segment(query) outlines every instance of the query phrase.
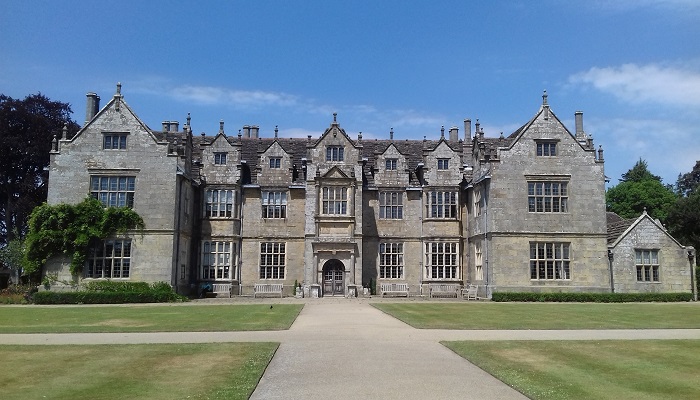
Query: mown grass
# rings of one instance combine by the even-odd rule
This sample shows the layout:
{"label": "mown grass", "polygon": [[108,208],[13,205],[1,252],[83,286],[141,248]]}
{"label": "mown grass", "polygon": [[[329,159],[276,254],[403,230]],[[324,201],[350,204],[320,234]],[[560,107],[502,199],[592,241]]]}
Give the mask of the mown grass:
{"label": "mown grass", "polygon": [[696,400],[700,391],[700,369],[697,361],[700,357],[700,340],[639,340],[615,341],[473,341],[443,342],[447,347],[489,373],[532,399],[540,400],[561,399],[577,399],[654,400],[659,399]]}
{"label": "mown grass", "polygon": [[304,305],[298,304],[254,304],[252,305],[168,305],[138,306],[134,305],[122,306],[50,306],[46,307],[32,306],[10,306],[0,307],[0,333],[74,333],[111,332],[171,332],[279,330],[289,329]]}
{"label": "mown grass", "polygon": [[419,303],[372,303],[373,306],[416,328],[435,329],[609,329],[700,328],[700,304],[694,303],[624,303],[620,304],[580,303],[535,303],[441,302]]}
{"label": "mown grass", "polygon": [[0,364],[3,374],[0,384],[0,395],[4,400],[25,399],[124,399],[247,399],[253,391],[278,347],[278,343],[218,343],[214,344],[170,344],[47,346],[0,346]]}

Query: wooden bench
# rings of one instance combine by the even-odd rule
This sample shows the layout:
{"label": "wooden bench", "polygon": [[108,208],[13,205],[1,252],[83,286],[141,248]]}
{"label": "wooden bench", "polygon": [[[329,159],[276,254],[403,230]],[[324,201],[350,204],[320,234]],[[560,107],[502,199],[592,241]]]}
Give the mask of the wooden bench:
{"label": "wooden bench", "polygon": [[459,292],[462,286],[458,284],[438,284],[434,283],[429,285],[429,298],[438,297],[451,297],[458,298]]}
{"label": "wooden bench", "polygon": [[462,296],[464,299],[469,300],[477,300],[479,299],[478,294],[478,285],[469,285],[467,286],[461,290]]}
{"label": "wooden bench", "polygon": [[230,298],[232,294],[232,284],[230,283],[213,283],[211,284],[212,288],[212,292],[216,294],[218,298],[220,293],[221,294],[226,296]]}
{"label": "wooden bench", "polygon": [[273,295],[278,295],[281,299],[283,296],[283,284],[273,283],[259,283],[254,285],[254,298],[260,295],[260,296]]}
{"label": "wooden bench", "polygon": [[406,283],[380,283],[380,289],[381,297],[383,297],[387,294],[391,294],[396,296],[403,295],[409,298],[409,285]]}

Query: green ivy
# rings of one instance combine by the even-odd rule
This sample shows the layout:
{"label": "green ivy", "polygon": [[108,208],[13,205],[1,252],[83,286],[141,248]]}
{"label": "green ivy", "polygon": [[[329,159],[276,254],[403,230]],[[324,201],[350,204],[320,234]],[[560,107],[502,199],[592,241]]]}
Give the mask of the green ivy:
{"label": "green ivy", "polygon": [[33,210],[29,220],[29,231],[26,237],[25,248],[25,257],[27,261],[27,267],[24,272],[29,274],[39,271],[51,256],[66,255],[71,257],[70,271],[74,275],[80,274],[85,263],[90,246],[115,234],[120,234],[133,229],[138,229],[142,234],[145,226],[142,218],[132,209],[125,207],[116,207],[104,208],[101,202],[92,198],[88,198],[76,205],[65,204],[49,205],[44,203]]}

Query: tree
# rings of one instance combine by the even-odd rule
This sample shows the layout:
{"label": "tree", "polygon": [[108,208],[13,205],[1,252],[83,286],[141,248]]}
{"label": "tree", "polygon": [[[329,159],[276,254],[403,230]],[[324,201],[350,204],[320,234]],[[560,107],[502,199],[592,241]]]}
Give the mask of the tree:
{"label": "tree", "polygon": [[665,221],[671,208],[676,201],[676,197],[671,188],[663,184],[660,177],[652,174],[647,168],[646,162],[640,159],[635,166],[623,175],[620,183],[606,191],[606,200],[607,210],[614,212],[624,218],[637,218],[645,209],[651,217]]}
{"label": "tree", "polygon": [[681,196],[688,197],[691,193],[695,192],[700,184],[700,161],[696,161],[696,163],[691,172],[683,174],[679,174],[678,179],[676,183],[676,192]]}
{"label": "tree", "polygon": [[30,95],[22,100],[16,99],[0,94],[0,168],[0,235],[0,247],[5,245],[17,235],[23,236],[26,231],[28,218],[33,208],[45,201],[47,193],[48,170],[52,140],[61,137],[64,125],[67,129],[67,136],[72,137],[78,130],[78,125],[70,119],[71,109],[69,104],[51,100],[42,94]]}

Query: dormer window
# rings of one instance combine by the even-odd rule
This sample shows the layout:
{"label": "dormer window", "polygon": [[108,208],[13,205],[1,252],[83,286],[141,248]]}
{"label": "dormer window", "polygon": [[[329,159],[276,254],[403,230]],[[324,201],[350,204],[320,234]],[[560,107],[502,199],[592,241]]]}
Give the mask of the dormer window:
{"label": "dormer window", "polygon": [[281,168],[281,157],[270,157],[269,160],[269,167],[273,169],[277,169]]}
{"label": "dormer window", "polygon": [[214,153],[214,164],[217,165],[226,165],[227,161],[227,153],[223,152],[218,152]]}
{"label": "dormer window", "polygon": [[438,159],[437,162],[437,169],[440,170],[447,170],[449,167],[449,159]]}
{"label": "dormer window", "polygon": [[326,161],[344,161],[344,147],[342,146],[328,146],[326,149]]}
{"label": "dormer window", "polygon": [[103,149],[108,150],[125,150],[127,141],[127,134],[120,134],[110,133],[104,135]]}
{"label": "dormer window", "polygon": [[536,141],[536,153],[538,157],[552,157],[557,156],[557,141]]}
{"label": "dormer window", "polygon": [[391,159],[386,159],[385,163],[386,169],[387,170],[396,170],[397,168],[397,159],[393,159],[393,158]]}

